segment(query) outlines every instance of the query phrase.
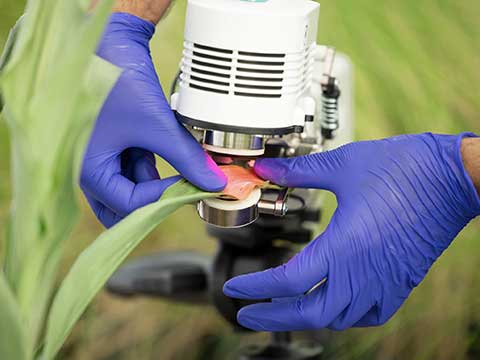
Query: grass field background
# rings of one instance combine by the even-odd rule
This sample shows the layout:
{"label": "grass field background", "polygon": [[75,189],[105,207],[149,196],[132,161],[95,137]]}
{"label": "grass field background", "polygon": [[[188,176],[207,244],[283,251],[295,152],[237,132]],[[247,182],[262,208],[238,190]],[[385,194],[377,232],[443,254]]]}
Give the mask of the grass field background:
{"label": "grass field background", "polygon": [[[359,140],[426,131],[449,133],[480,130],[480,2],[476,0],[385,0],[323,0],[322,4],[319,38],[320,43],[331,44],[350,56],[355,66],[355,88],[356,136]],[[435,265],[425,280],[388,324],[377,329],[357,329],[333,334],[328,344],[331,359],[480,359],[480,225],[478,221],[469,226]],[[180,359],[226,359],[242,343],[266,340],[264,335],[241,336],[233,333],[211,308],[195,308],[144,299],[123,301],[101,293],[77,327],[62,355],[64,359],[83,360]],[[191,209],[183,209],[170,218],[149,237],[134,255],[169,249],[198,249],[206,252],[213,251],[216,243],[205,234],[203,225]],[[152,46],[152,53],[162,82],[168,90],[181,56],[185,1],[177,0],[166,19],[159,25]],[[65,272],[80,251],[103,230],[82,200],[83,215],[67,248],[63,268]],[[9,197],[9,145],[5,123],[0,118],[0,239],[4,236]],[[22,11],[24,0],[0,0],[0,49],[6,39],[8,31]],[[171,173],[170,168],[161,165],[162,172]]]}

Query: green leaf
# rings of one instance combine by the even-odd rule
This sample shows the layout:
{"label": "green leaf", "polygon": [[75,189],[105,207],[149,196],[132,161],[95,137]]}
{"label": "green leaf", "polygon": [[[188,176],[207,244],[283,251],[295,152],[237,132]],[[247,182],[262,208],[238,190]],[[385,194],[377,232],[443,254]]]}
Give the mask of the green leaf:
{"label": "green leaf", "polygon": [[22,360],[26,359],[26,350],[25,337],[21,321],[19,310],[14,297],[7,283],[3,271],[0,274],[0,322],[2,330],[2,333],[0,337],[0,359],[9,359]]}
{"label": "green leaf", "polygon": [[27,340],[27,358],[31,358],[35,344],[44,327],[44,321],[52,293],[64,241],[68,238],[77,219],[78,209],[76,203],[75,189],[82,155],[94,121],[106,97],[118,77],[120,70],[93,55],[112,6],[112,0],[101,1],[94,12],[86,13],[86,0],[59,1],[55,0],[29,0],[21,25],[7,49],[5,57],[5,66],[0,73],[0,86],[4,104],[3,114],[8,125],[12,149],[11,154],[13,196],[6,245],[5,272],[7,281],[17,301],[21,316],[24,321]]}
{"label": "green leaf", "polygon": [[137,245],[160,223],[170,214],[186,204],[217,195],[203,192],[183,180],[181,180],[168,189],[159,201],[138,210],[116,225],[105,232],[81,254],[65,278],[54,300],[48,321],[46,340],[43,360],[49,360],[54,358],[76,322],[98,292],[110,277]]}
{"label": "green leaf", "polygon": [[[92,56],[109,12],[111,1],[102,1],[96,13],[88,15],[79,8],[76,1],[62,2],[47,0],[30,0],[10,59],[1,75],[0,83],[5,102],[5,115],[10,128],[13,150],[12,155],[14,195],[14,215],[12,223],[12,234],[14,238],[8,240],[7,276],[15,292],[23,272],[21,263],[32,262],[25,255],[30,250],[35,253],[37,244],[45,236],[38,232],[53,230],[59,223],[45,211],[45,204],[51,204],[51,193],[55,193],[72,171],[71,158],[59,165],[59,158],[65,159],[66,150],[72,152],[72,142],[77,142],[80,132],[91,128],[86,121],[86,114],[91,124],[99,107],[96,101],[93,109],[82,101],[89,89],[84,81],[91,66]],[[97,72],[109,87],[105,92],[106,96],[115,78],[111,71],[105,73]],[[50,207],[62,211],[68,202],[63,202]],[[26,224],[24,219],[32,220]]]}
{"label": "green leaf", "polygon": [[[8,36],[3,52],[0,56],[0,73],[5,67],[7,63],[10,58],[16,39],[22,20],[22,18],[20,18],[15,25],[11,30]],[[0,92],[0,113],[2,112],[4,104],[2,97]]]}

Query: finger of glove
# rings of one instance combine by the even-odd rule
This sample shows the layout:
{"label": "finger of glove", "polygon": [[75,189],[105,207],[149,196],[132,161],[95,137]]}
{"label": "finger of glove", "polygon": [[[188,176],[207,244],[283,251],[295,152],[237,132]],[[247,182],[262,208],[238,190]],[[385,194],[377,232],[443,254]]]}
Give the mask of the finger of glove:
{"label": "finger of glove", "polygon": [[122,155],[122,172],[127,178],[136,183],[145,182],[155,180],[160,180],[159,174],[156,168],[155,157],[151,152],[136,148],[126,150]]}
{"label": "finger of glove", "polygon": [[256,331],[269,331],[273,332],[282,331],[300,331],[309,328],[309,324],[305,320],[298,307],[299,299],[298,300],[286,302],[262,303],[246,306],[239,311],[237,315],[237,320],[239,324],[246,328]]}
{"label": "finger of glove", "polygon": [[[387,296],[381,304],[377,304],[370,308],[363,317],[356,322],[352,327],[364,327],[377,326],[385,324],[395,313],[399,309],[406,299],[406,297],[397,297],[395,295],[391,296]],[[389,291],[393,294],[395,293],[394,289]]]}
{"label": "finger of glove", "polygon": [[217,192],[223,190],[227,183],[227,178],[212,159],[190,133],[178,122],[169,108],[157,111],[158,117],[158,122],[163,124],[163,128],[147,131],[148,135],[144,134],[143,143],[142,147],[152,152],[157,154],[170,163],[183,177],[196,186],[206,191]]}
{"label": "finger of glove", "polygon": [[366,314],[353,325],[353,327],[368,327],[375,326],[379,325],[379,315],[378,308],[377,306],[373,306],[370,310],[368,310]]}
{"label": "finger of glove", "polygon": [[322,235],[310,244],[302,251],[285,264],[278,267],[255,273],[238,276],[226,282],[223,290],[225,295],[233,298],[244,299],[262,299],[297,296],[303,294],[312,288],[324,279],[328,274],[328,248],[326,238]]}
{"label": "finger of glove", "polygon": [[170,178],[162,180],[154,180],[136,184],[119,174],[115,174],[106,181],[102,181],[97,184],[95,188],[91,188],[94,192],[90,191],[95,198],[112,211],[122,217],[126,216],[137,209],[154,202],[158,200],[166,189],[174,183],[178,181],[178,178]]}
{"label": "finger of glove", "polygon": [[[155,153],[170,163],[183,177],[196,186],[206,191],[216,192],[220,191],[226,186],[227,180],[224,174],[196,140],[176,119],[166,99],[153,66],[149,58],[141,59],[141,66],[132,71],[125,72],[121,77],[105,103],[101,113],[100,118],[111,116],[119,111],[119,98],[124,102],[140,95],[135,107],[137,113],[128,113],[133,110],[129,107],[125,109],[126,113],[119,114],[127,119],[121,128],[113,128],[117,136],[110,139],[101,138],[103,148],[117,148],[121,141],[121,147],[126,148],[136,147]],[[99,123],[103,134],[107,133],[112,124],[111,122]],[[138,116],[142,116],[142,122],[138,121]],[[136,87],[132,89],[131,84],[135,84]]]}
{"label": "finger of glove", "polygon": [[352,299],[347,307],[339,316],[334,319],[328,327],[330,330],[341,331],[345,330],[352,327],[362,319],[369,311],[374,303],[371,295],[374,290],[369,288],[367,283],[367,285],[353,290]]}
{"label": "finger of glove", "polygon": [[[135,127],[131,130],[137,129],[136,134],[129,134],[128,138],[132,139],[136,138],[133,145],[146,149],[157,154],[166,160],[173,166],[189,181],[204,190],[217,192],[225,188],[227,180],[225,176],[188,131],[183,126],[179,124],[172,112],[159,83],[149,52],[149,42],[156,28],[150,23],[133,15],[117,13],[112,15],[98,50],[98,54],[102,57],[125,69],[132,69],[136,71],[124,73],[119,81],[132,81],[131,77],[138,77],[134,83],[143,84],[144,88],[136,90],[143,94],[142,99],[144,103],[138,105],[150,120],[151,128],[144,128],[139,129]],[[130,86],[118,86],[116,88],[130,89]],[[116,98],[121,98],[123,94],[117,94]],[[109,105],[108,100],[103,109]],[[113,104],[114,109],[118,104]]]}
{"label": "finger of glove", "polygon": [[329,190],[334,190],[335,181],[338,181],[336,174],[338,169],[342,167],[343,159],[343,150],[338,150],[332,151],[288,159],[274,159],[270,158],[260,159],[256,161],[254,169],[259,176],[274,183],[282,186],[300,188],[319,188]]}
{"label": "finger of glove", "polygon": [[89,204],[97,218],[107,229],[113,226],[117,223],[123,219],[117,215],[105,206],[91,196],[84,194]]}
{"label": "finger of glove", "polygon": [[237,315],[237,321],[244,327],[257,331],[297,331],[327,328],[336,317],[343,312],[348,305],[348,299],[342,291],[339,295],[339,292],[325,284],[316,289],[307,295],[300,296],[293,301],[265,303],[255,304],[242,308]]}
{"label": "finger of glove", "polygon": [[133,175],[133,180],[137,183],[148,182],[146,181],[160,180],[160,176],[156,168],[155,162],[153,159],[153,164],[149,157],[142,157],[137,160],[134,165],[133,170],[132,177]]}

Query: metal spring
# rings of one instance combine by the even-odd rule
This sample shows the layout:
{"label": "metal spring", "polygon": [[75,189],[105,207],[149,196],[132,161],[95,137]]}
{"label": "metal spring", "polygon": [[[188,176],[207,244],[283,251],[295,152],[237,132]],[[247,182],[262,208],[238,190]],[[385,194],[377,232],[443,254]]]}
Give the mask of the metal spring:
{"label": "metal spring", "polygon": [[322,101],[321,128],[333,131],[337,130],[339,127],[339,114],[338,110],[339,106],[338,107],[339,99],[337,98],[331,98],[323,96]]}

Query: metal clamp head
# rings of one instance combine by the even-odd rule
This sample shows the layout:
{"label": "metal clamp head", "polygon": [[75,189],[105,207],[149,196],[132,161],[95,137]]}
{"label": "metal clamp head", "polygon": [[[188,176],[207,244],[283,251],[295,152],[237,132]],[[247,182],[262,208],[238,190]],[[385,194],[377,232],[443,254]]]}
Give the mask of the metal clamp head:
{"label": "metal clamp head", "polygon": [[237,228],[249,225],[257,220],[259,215],[258,204],[261,198],[261,190],[256,188],[246,200],[227,200],[219,198],[206,199],[199,202],[197,206],[197,210],[200,217],[209,224],[219,227],[232,228]]}
{"label": "metal clamp head", "polygon": [[289,190],[288,188],[284,188],[279,191],[277,199],[273,200],[261,199],[258,204],[259,212],[262,214],[271,215],[281,217],[285,216],[288,210],[287,202],[288,198]]}
{"label": "metal clamp head", "polygon": [[288,187],[279,191],[276,200],[262,199],[262,191],[259,189],[254,190],[250,196],[244,200],[227,200],[219,198],[208,199],[200,201],[197,206],[197,210],[200,217],[209,224],[219,227],[230,228],[236,228],[246,226],[256,221],[260,214],[271,215],[281,217],[285,216],[288,210],[287,204],[289,191]]}

